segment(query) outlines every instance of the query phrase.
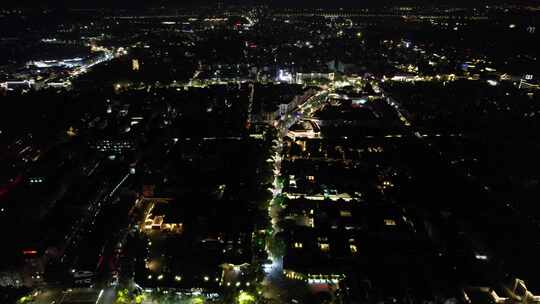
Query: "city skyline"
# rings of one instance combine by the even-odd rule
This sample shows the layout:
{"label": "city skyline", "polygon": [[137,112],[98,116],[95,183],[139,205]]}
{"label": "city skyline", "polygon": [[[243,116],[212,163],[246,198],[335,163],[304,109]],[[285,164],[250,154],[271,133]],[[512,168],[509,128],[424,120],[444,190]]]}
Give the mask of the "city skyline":
{"label": "city skyline", "polygon": [[106,8],[99,1],[90,3],[45,1],[31,9],[0,7],[0,238],[0,304],[358,304],[362,303],[511,304],[540,303],[540,280],[537,275],[540,246],[540,209],[536,201],[540,192],[540,133],[540,42],[537,25],[540,5],[453,3],[442,5],[371,4],[347,8],[335,2],[302,7],[300,2],[275,2],[262,5],[227,1],[188,5],[115,2],[122,9]]}

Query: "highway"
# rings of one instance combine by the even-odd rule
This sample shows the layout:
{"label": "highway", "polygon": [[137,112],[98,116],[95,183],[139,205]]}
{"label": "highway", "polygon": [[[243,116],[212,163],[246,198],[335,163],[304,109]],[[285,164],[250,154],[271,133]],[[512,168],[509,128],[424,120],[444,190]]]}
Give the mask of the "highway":
{"label": "highway", "polygon": [[[40,304],[57,304],[77,302],[107,304],[113,304],[116,294],[115,273],[119,272],[118,261],[120,257],[119,244],[123,244],[130,227],[123,227],[123,223],[119,217],[116,223],[109,223],[116,213],[123,213],[127,219],[130,208],[129,202],[124,204],[118,201],[119,189],[132,181],[129,169],[116,166],[105,168],[97,167],[91,179],[102,179],[97,185],[95,193],[88,203],[85,216],[77,222],[66,237],[62,259],[67,266],[75,272],[81,270],[93,272],[91,276],[81,277],[80,281],[90,278],[91,283],[85,284],[65,284],[55,287],[38,288],[32,292],[36,295],[31,303]],[[103,244],[95,269],[80,268],[80,260],[84,250],[95,247],[94,243]],[[92,253],[85,252],[88,258],[92,259]],[[89,263],[83,261],[83,266]],[[94,248],[99,252],[99,248]]]}

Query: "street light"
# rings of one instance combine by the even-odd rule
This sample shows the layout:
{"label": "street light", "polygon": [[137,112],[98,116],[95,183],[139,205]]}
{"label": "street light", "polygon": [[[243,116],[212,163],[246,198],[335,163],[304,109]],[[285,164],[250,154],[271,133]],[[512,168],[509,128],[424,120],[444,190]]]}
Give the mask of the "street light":
{"label": "street light", "polygon": [[242,290],[239,294],[237,299],[239,304],[243,304],[254,303],[255,301],[255,297],[247,292],[243,291]]}

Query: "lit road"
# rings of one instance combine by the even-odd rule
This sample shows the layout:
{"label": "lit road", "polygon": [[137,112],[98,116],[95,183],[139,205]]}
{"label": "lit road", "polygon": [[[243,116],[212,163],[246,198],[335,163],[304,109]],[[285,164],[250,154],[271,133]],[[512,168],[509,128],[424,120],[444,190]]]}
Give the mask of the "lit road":
{"label": "lit road", "polygon": [[114,304],[116,292],[114,288],[101,289],[87,288],[76,288],[63,290],[59,288],[49,288],[43,291],[34,291],[32,299],[27,303],[36,304],[53,304],[76,303]]}
{"label": "lit road", "polygon": [[[111,304],[114,302],[116,293],[115,286],[109,287],[112,280],[112,269],[104,267],[97,271],[93,288],[68,288],[53,288],[49,287],[38,293],[32,303],[39,304],[61,304],[65,302],[79,302],[86,301],[89,303]],[[71,263],[71,258],[78,255],[77,243],[84,240],[83,236],[87,228],[92,225],[100,212],[103,206],[113,203],[119,188],[127,182],[132,174],[129,171],[124,174],[103,182],[98,188],[95,196],[89,203],[88,212],[78,224],[73,227],[72,231],[66,241],[66,247],[67,251],[64,256]],[[102,253],[103,259],[107,261],[112,260],[114,256],[116,245],[124,240],[127,229],[123,229],[117,233],[111,233]],[[99,173],[100,175],[111,172],[109,171]],[[76,263],[72,265],[76,268]],[[108,266],[110,263],[104,263]],[[117,172],[117,168],[113,171]]]}
{"label": "lit road", "polygon": [[[322,102],[325,101],[329,93],[328,89],[319,92],[311,97],[305,102],[297,107],[292,113],[288,113],[281,118],[278,122],[277,128],[280,132],[281,136],[284,137],[287,133],[289,128],[300,120],[304,118],[309,118],[314,113],[322,106]],[[299,115],[294,115],[296,111]]]}
{"label": "lit road", "polygon": [[105,48],[101,48],[105,51],[103,57],[99,58],[95,61],[81,66],[77,67],[70,71],[69,76],[65,77],[61,76],[53,75],[38,82],[38,86],[45,86],[51,83],[65,83],[69,85],[71,84],[71,81],[84,74],[88,72],[93,67],[109,61],[115,58],[113,51]]}
{"label": "lit road", "polygon": [[409,115],[403,108],[400,103],[390,96],[381,88],[380,87],[378,83],[374,82],[371,83],[373,88],[376,93],[381,93],[384,98],[385,101],[389,106],[395,110],[400,120],[404,126],[409,127],[411,126]]}
{"label": "lit road", "polygon": [[33,300],[31,303],[36,304],[45,304],[60,303],[60,301],[63,297],[63,294],[61,289],[52,288],[48,288],[48,289],[40,292],[35,290]]}
{"label": "lit road", "polygon": [[116,296],[116,289],[112,287],[111,287],[103,290],[103,292],[96,302],[96,304],[110,304],[114,303]]}
{"label": "lit road", "polygon": [[[273,235],[281,231],[278,226],[279,214],[281,210],[280,206],[274,202],[275,198],[282,193],[282,189],[276,178],[280,175],[281,167],[283,144],[283,139],[287,134],[289,128],[303,118],[308,118],[322,106],[328,95],[328,91],[324,90],[309,98],[305,103],[298,106],[295,110],[300,115],[295,115],[290,113],[285,115],[284,118],[279,120],[277,126],[278,131],[277,146],[276,152],[274,157],[275,161],[273,170],[274,176],[273,188],[271,189],[273,196],[268,209],[268,213],[271,220]],[[276,300],[278,301],[286,296],[283,286],[287,284],[283,277],[283,257],[279,256],[273,256],[267,246],[267,254],[272,263],[264,266],[265,278],[263,282],[263,294],[265,298]]]}

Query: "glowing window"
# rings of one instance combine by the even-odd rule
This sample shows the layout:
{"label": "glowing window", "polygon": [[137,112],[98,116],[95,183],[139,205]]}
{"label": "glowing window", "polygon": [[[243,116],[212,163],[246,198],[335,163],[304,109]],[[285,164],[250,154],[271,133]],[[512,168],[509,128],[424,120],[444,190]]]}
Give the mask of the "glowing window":
{"label": "glowing window", "polygon": [[319,249],[324,252],[328,252],[330,249],[330,247],[328,243],[319,243],[318,246],[319,244]]}
{"label": "glowing window", "polygon": [[384,221],[385,225],[390,226],[395,226],[396,224],[395,220],[391,219],[385,219]]}
{"label": "glowing window", "polygon": [[352,215],[350,211],[345,210],[341,210],[340,212],[340,216],[343,217],[351,217]]}

